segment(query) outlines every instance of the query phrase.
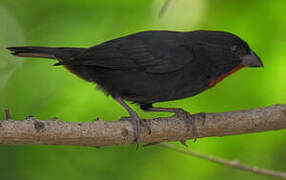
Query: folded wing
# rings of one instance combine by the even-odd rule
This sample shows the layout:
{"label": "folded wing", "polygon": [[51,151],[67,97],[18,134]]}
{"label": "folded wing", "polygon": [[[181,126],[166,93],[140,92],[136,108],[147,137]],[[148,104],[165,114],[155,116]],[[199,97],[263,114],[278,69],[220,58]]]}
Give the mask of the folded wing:
{"label": "folded wing", "polygon": [[156,34],[152,34],[144,36],[136,36],[137,34],[132,35],[109,41],[99,45],[90,48],[85,51],[71,61],[64,62],[61,64],[75,65],[96,66],[106,68],[130,71],[144,71],[152,73],[165,73],[174,71],[178,70],[182,68],[187,64],[194,60],[194,56],[192,50],[192,46],[189,44],[185,44],[182,40],[178,38],[173,35]]}

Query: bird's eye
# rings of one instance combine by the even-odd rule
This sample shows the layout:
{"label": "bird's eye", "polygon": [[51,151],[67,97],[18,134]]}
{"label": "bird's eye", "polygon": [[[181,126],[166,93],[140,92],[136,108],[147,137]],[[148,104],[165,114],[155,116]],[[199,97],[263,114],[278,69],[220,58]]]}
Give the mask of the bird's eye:
{"label": "bird's eye", "polygon": [[240,45],[235,45],[231,47],[231,52],[236,55],[241,56],[245,56],[243,55],[249,54],[250,51],[248,45],[244,44]]}
{"label": "bird's eye", "polygon": [[242,52],[240,53],[244,55],[249,54],[249,47],[246,45],[242,45],[240,51]]}

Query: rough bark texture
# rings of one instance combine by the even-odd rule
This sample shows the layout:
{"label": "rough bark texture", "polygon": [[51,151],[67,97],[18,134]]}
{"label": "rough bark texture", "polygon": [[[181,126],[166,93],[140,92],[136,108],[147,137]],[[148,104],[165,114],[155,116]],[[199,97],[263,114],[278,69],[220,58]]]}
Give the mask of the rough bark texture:
{"label": "rough bark texture", "polygon": [[[93,146],[106,146],[128,144],[134,144],[134,133],[132,125],[130,121],[105,122],[101,120],[96,120],[92,122],[77,123],[73,122],[64,122],[56,119],[50,120],[39,120],[31,117],[26,120],[15,120],[9,119],[0,121],[0,143],[13,145],[20,144],[39,144],[62,145]],[[194,115],[198,132],[198,137],[224,136],[257,132],[272,130],[277,130],[286,128],[286,105],[275,105],[269,107],[232,112],[214,113],[207,113],[204,121],[200,115]],[[141,134],[141,142],[150,143],[168,141],[174,141],[186,139],[192,139],[193,135],[188,120],[174,116],[167,118],[159,118],[146,120],[151,126],[152,133],[150,135],[144,126]]]}

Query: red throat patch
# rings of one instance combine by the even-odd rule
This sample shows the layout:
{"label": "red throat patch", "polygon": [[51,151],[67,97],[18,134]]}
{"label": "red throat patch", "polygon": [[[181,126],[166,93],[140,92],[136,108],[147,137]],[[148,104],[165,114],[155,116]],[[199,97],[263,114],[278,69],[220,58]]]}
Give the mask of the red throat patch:
{"label": "red throat patch", "polygon": [[245,65],[241,65],[239,66],[238,66],[234,68],[229,72],[225,74],[224,74],[218,78],[216,79],[210,79],[209,84],[209,85],[211,88],[215,86],[216,84],[220,82],[227,77],[232,74],[236,72],[244,67],[245,67]]}
{"label": "red throat patch", "polygon": [[68,65],[64,65],[65,68],[70,72],[76,75],[77,75]]}

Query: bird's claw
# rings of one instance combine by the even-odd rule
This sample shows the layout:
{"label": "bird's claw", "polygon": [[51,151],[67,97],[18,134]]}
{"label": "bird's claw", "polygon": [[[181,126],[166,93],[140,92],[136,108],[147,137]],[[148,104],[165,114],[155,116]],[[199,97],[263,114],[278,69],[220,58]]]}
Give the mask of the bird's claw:
{"label": "bird's claw", "polygon": [[136,145],[136,150],[138,150],[140,146],[140,142],[141,126],[141,122],[146,128],[147,126],[147,128],[149,132],[149,134],[151,134],[151,130],[150,125],[145,121],[147,120],[140,120],[140,119],[136,113],[133,114],[129,117],[132,118],[132,121],[131,121],[134,128],[135,138],[134,142],[135,140],[137,147]]}
{"label": "bird's claw", "polygon": [[140,145],[140,134],[141,132],[140,119],[137,114],[133,113],[135,114],[132,114],[130,118],[132,118],[132,120],[131,120],[134,130],[134,135],[135,137],[134,142],[135,140],[137,147],[136,145],[136,150],[138,150]]}
{"label": "bird's claw", "polygon": [[134,128],[135,136],[135,141],[137,145],[136,149],[140,148],[139,147],[140,139],[141,125],[145,126],[147,128],[148,132],[148,134],[151,134],[151,128],[149,124],[146,120],[142,120],[137,116],[139,115],[135,114],[134,115],[127,117],[122,117],[121,116],[120,121],[127,121],[127,120],[131,121]]}
{"label": "bird's claw", "polygon": [[[176,112],[175,116],[185,119],[189,120],[187,122],[187,127],[188,127],[187,131],[191,130],[190,129],[190,125],[192,127],[192,131],[194,142],[196,142],[198,136],[197,127],[195,121],[196,120],[193,115],[192,115],[188,112],[182,109],[181,109],[177,112]],[[186,146],[186,143],[184,139],[183,141],[181,141],[182,144]]]}
{"label": "bird's claw", "polygon": [[186,147],[188,147],[187,143],[186,145],[186,140],[182,140],[180,141],[181,143],[182,144]]}
{"label": "bird's claw", "polygon": [[[129,119],[131,118],[132,120],[131,121],[134,128],[135,138],[134,142],[135,141],[137,145],[136,148],[136,150],[138,150],[140,145],[140,138],[141,128],[141,124],[147,128],[148,130],[148,134],[151,134],[151,128],[149,124],[148,124],[146,120],[140,120],[140,119],[136,113],[133,114],[129,117],[124,117],[124,120]],[[122,120],[122,119],[123,118],[119,119]]]}

